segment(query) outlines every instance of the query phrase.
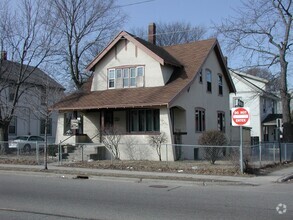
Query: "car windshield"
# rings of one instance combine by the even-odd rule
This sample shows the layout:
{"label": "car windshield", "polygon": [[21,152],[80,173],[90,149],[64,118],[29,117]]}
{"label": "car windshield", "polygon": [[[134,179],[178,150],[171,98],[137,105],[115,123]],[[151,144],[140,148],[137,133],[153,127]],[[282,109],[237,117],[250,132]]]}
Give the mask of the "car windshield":
{"label": "car windshield", "polygon": [[16,140],[27,140],[29,138],[25,136],[19,136],[14,139]]}

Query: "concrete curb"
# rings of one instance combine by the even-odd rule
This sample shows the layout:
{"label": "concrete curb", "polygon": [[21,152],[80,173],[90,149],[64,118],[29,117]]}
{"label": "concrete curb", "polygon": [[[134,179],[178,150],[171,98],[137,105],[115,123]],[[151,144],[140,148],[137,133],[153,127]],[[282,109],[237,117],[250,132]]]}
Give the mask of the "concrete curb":
{"label": "concrete curb", "polygon": [[179,181],[187,183],[193,183],[204,185],[210,185],[214,184],[221,185],[254,185],[252,184],[237,180],[226,180],[222,178],[218,179],[210,176],[206,176],[206,178],[201,175],[200,177],[196,175],[192,176],[185,176],[170,174],[161,175],[139,174],[130,172],[128,173],[110,172],[105,171],[105,172],[82,170],[83,169],[73,170],[67,170],[50,168],[48,170],[36,168],[15,167],[5,166],[7,167],[0,166],[0,170],[8,172],[29,172],[32,174],[54,174],[66,177],[70,176],[70,178],[77,179],[78,176],[86,176],[90,179],[102,178],[105,179],[111,179],[116,178],[125,179],[138,182],[157,181]]}
{"label": "concrete curb", "polygon": [[292,179],[293,179],[293,174],[289,174],[289,175],[284,176],[278,179],[277,182],[282,183],[289,181]]}

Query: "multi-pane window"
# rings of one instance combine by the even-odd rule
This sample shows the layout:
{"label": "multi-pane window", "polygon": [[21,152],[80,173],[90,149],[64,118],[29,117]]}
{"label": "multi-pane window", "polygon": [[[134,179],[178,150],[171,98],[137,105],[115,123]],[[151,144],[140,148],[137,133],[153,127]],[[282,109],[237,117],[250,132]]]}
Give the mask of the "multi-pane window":
{"label": "multi-pane window", "polygon": [[220,110],[217,114],[217,118],[218,130],[224,132],[225,132],[225,114],[224,112],[220,112]]}
{"label": "multi-pane window", "polygon": [[120,88],[139,87],[143,87],[144,85],[144,67],[142,66],[139,66],[135,67],[129,67],[125,68],[109,69],[108,72],[108,88]]}
{"label": "multi-pane window", "polygon": [[219,95],[223,95],[223,79],[222,75],[219,74],[218,77],[218,91]]}
{"label": "multi-pane window", "polygon": [[115,88],[115,69],[109,69],[108,72],[108,88]]}
{"label": "multi-pane window", "polygon": [[130,132],[150,132],[159,131],[160,129],[160,123],[159,118],[160,118],[159,114],[159,109],[141,109],[137,110],[131,110],[130,113]]}
{"label": "multi-pane window", "polygon": [[196,132],[200,132],[205,131],[205,110],[201,108],[196,108],[195,111],[195,130]]}
{"label": "multi-pane window", "polygon": [[10,135],[16,135],[17,131],[17,120],[16,116],[13,116],[10,122],[8,131]]}
{"label": "multi-pane window", "polygon": [[208,69],[206,69],[206,75],[207,89],[208,92],[212,92],[212,72]]}
{"label": "multi-pane window", "polygon": [[[42,118],[40,121],[40,135],[45,135],[45,130],[46,122],[45,118]],[[49,118],[47,124],[48,122],[47,127],[47,135],[52,135],[52,118]]]}

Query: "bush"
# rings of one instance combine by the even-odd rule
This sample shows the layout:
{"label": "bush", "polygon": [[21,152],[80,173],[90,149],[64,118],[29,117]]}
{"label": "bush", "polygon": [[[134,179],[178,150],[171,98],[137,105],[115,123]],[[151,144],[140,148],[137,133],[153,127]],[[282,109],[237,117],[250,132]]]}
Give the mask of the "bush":
{"label": "bush", "polygon": [[[204,158],[212,164],[214,164],[223,154],[223,148],[218,146],[222,146],[223,146],[227,144],[227,138],[223,132],[217,131],[205,131],[200,137],[198,142],[200,145],[204,145],[208,146],[204,148]],[[216,146],[218,147],[210,147],[212,146]]]}
{"label": "bush", "polygon": [[48,155],[54,157],[55,157],[58,152],[58,145],[48,145]]}

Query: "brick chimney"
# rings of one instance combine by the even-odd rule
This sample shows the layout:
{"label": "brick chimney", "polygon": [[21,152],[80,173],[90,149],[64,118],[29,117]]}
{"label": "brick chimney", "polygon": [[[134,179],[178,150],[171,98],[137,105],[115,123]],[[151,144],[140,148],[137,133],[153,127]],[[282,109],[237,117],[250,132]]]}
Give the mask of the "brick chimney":
{"label": "brick chimney", "polygon": [[7,51],[1,51],[1,60],[7,60]]}
{"label": "brick chimney", "polygon": [[148,41],[153,44],[156,45],[156,27],[155,23],[150,23],[148,27]]}

